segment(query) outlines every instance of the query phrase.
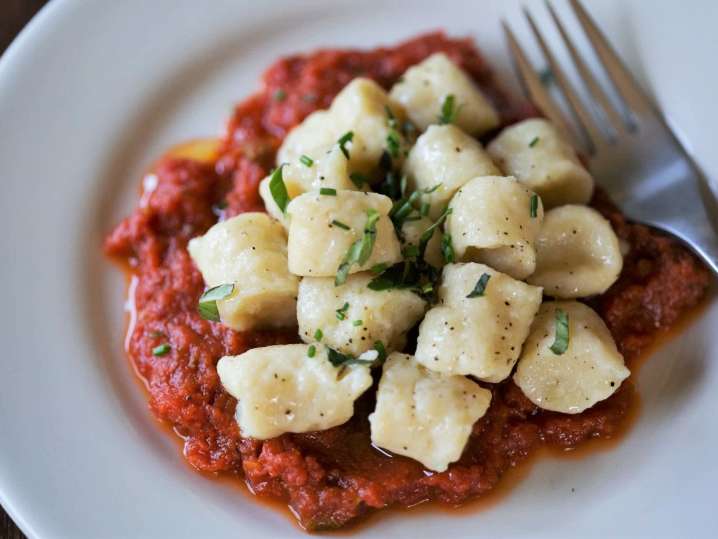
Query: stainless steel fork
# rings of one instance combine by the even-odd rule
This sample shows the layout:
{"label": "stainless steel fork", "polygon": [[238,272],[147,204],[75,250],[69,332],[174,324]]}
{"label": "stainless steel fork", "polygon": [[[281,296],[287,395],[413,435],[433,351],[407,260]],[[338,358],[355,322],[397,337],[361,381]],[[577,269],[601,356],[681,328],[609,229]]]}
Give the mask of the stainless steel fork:
{"label": "stainless steel fork", "polygon": [[570,55],[590,100],[587,107],[562,69],[530,13],[524,9],[525,15],[558,87],[565,98],[575,122],[572,124],[553,99],[508,25],[504,22],[504,28],[512,56],[528,97],[541,111],[576,143],[578,149],[590,157],[590,168],[598,184],[604,187],[630,219],[662,229],[681,239],[718,274],[718,195],[672,131],[662,113],[638,85],[585,9],[577,0],[569,0],[579,22],[622,102],[621,111],[617,110],[588,66],[552,5],[546,0],[548,10]]}

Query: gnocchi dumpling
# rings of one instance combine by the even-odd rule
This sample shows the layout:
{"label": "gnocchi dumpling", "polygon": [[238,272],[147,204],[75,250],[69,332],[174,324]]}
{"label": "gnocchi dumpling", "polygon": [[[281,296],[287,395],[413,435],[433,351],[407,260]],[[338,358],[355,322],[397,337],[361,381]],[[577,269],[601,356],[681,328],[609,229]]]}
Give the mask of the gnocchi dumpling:
{"label": "gnocchi dumpling", "polygon": [[[406,220],[402,223],[401,230],[401,239],[402,243],[405,247],[411,245],[419,247],[422,234],[435,223],[427,217],[422,217],[418,219]],[[443,233],[437,227],[434,231],[432,236],[426,246],[424,257],[425,262],[436,268],[441,268],[444,263],[442,252],[442,247]]]}
{"label": "gnocchi dumpling", "polygon": [[597,211],[586,206],[574,205],[566,205],[547,211],[536,242],[537,260],[535,272],[528,278],[528,282],[543,287],[545,294],[562,299],[585,297],[605,292],[617,279],[621,272],[623,260],[618,239],[609,222]]}
{"label": "gnocchi dumpling", "polygon": [[[399,125],[405,117],[404,109],[391,99],[379,85],[367,78],[356,78],[344,87],[336,97],[327,111],[321,111],[311,114],[288,134],[278,152],[277,165],[283,162],[294,163],[304,154],[314,158],[322,154],[348,132],[353,132],[352,140],[344,145],[349,155],[349,169],[351,173],[359,172],[371,179],[379,164],[382,155],[388,146],[387,138],[391,135],[402,150],[405,141],[400,131],[390,125],[392,116]],[[395,156],[396,162],[401,163],[404,151],[399,151]]]}
{"label": "gnocchi dumpling", "polygon": [[458,260],[484,263],[517,279],[524,279],[533,273],[536,263],[535,240],[543,220],[543,209],[540,197],[512,177],[477,177],[461,187],[451,201],[450,206],[452,212],[447,219],[445,229],[451,237]]}
{"label": "gnocchi dumpling", "polygon": [[368,366],[346,365],[342,373],[329,361],[326,347],[298,344],[255,348],[237,356],[226,356],[220,359],[217,365],[217,371],[223,388],[238,400],[235,416],[243,436],[261,439],[269,439],[287,432],[297,433],[324,430],[346,422],[353,414],[354,401],[373,384]]}
{"label": "gnocchi dumpling", "polygon": [[334,277],[353,244],[364,237],[369,211],[377,212],[380,218],[376,221],[371,254],[364,265],[354,264],[349,268],[349,273],[367,270],[377,264],[384,263],[391,265],[402,260],[401,248],[392,223],[388,215],[392,207],[392,201],[388,197],[375,193],[340,190],[333,195],[310,192],[302,194],[291,201],[287,208],[290,221],[288,235],[288,255],[289,271],[297,276]]}
{"label": "gnocchi dumpling", "polygon": [[400,455],[407,456],[420,462],[428,469],[439,472],[446,470],[449,464],[459,460],[471,433],[473,424],[485,414],[491,402],[491,392],[464,376],[445,376],[428,370],[417,364],[411,356],[394,352],[386,361],[378,388],[375,411],[369,416],[372,443]]}
{"label": "gnocchi dumpling", "polygon": [[296,324],[296,299],[299,279],[288,271],[287,238],[284,228],[266,214],[247,212],[219,223],[209,229],[205,235],[190,240],[188,247],[190,255],[201,273],[208,288],[224,284],[234,284],[234,290],[230,297],[216,301],[221,322],[238,331],[260,328],[292,326]]}
{"label": "gnocchi dumpling", "polygon": [[[336,143],[328,152],[322,152],[317,159],[301,159],[295,162],[285,164],[282,171],[282,177],[290,199],[294,198],[304,192],[318,190],[322,188],[330,188],[348,190],[358,190],[357,185],[350,179],[347,167],[348,163],[346,158]],[[275,201],[270,190],[271,175],[260,181],[259,192],[268,213],[288,228],[288,220]]]}
{"label": "gnocchi dumpling", "polygon": [[585,204],[591,199],[594,183],[592,177],[579,160],[571,144],[565,140],[553,124],[543,119],[529,119],[505,128],[487,147],[489,153],[504,174],[513,176],[540,195],[547,209],[565,204]]}
{"label": "gnocchi dumpling", "polygon": [[420,63],[408,69],[399,81],[391,88],[390,96],[405,108],[410,120],[422,131],[432,124],[438,123],[445,98],[453,95],[455,116],[452,122],[471,135],[480,135],[498,126],[500,117],[493,106],[463,70],[451,61],[445,53],[435,53]]}
{"label": "gnocchi dumpling", "polygon": [[458,189],[467,182],[475,177],[500,175],[500,171],[478,141],[453,125],[432,125],[417,140],[404,164],[403,171],[407,177],[409,190],[429,190],[438,185],[437,189],[422,196],[422,201],[429,203],[429,216],[433,219],[437,219]]}
{"label": "gnocchi dumpling", "polygon": [[428,311],[420,326],[415,355],[417,361],[428,369],[447,374],[472,375],[483,381],[497,383],[509,376],[521,352],[522,345],[528,334],[533,319],[541,304],[542,294],[541,288],[518,281],[483,264],[468,263],[464,264],[449,264],[444,267],[441,286],[438,291],[439,304]]}
{"label": "gnocchi dumpling", "polygon": [[[515,383],[535,405],[548,410],[570,414],[577,414],[612,395],[630,374],[608,328],[600,317],[589,306],[573,301],[544,303],[535,319],[521,356],[514,378]],[[558,310],[567,317],[568,327],[566,349],[559,355],[551,349],[557,338]]]}
{"label": "gnocchi dumpling", "polygon": [[402,349],[406,341],[406,334],[421,318],[425,312],[426,302],[408,289],[372,290],[367,287],[374,275],[367,273],[350,275],[344,285],[336,286],[333,278],[304,277],[299,286],[297,313],[300,336],[307,343],[316,342],[318,335],[322,343],[345,354],[356,356],[375,348],[375,342],[380,341],[388,351]]}

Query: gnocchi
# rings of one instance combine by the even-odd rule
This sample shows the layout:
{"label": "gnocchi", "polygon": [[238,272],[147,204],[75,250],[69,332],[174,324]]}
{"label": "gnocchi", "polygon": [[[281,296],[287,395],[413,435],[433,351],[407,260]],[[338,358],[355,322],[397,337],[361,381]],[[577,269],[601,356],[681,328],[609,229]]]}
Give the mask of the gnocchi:
{"label": "gnocchi", "polygon": [[[439,294],[439,304],[428,311],[420,326],[415,355],[417,361],[428,369],[447,374],[471,375],[487,382],[500,382],[509,376],[518,358],[534,317],[541,303],[542,293],[541,289],[516,280],[483,264],[470,263],[466,264],[449,264],[444,267]],[[483,280],[483,288],[480,295],[472,294],[474,290]]]}
{"label": "gnocchi", "polygon": [[514,178],[493,176],[476,178],[462,186],[450,202],[451,213],[446,222],[446,230],[451,236],[458,260],[482,262],[517,279],[524,279],[533,273],[536,264],[535,243],[543,218],[543,208],[540,198]]}
{"label": "gnocchi", "polygon": [[420,63],[408,69],[400,80],[391,89],[390,96],[404,107],[411,121],[423,131],[431,124],[439,123],[442,108],[448,96],[453,96],[453,122],[464,131],[472,135],[480,135],[498,126],[500,118],[494,107],[467,75],[443,53],[435,53]]}
{"label": "gnocchi", "polygon": [[299,286],[297,313],[300,337],[307,343],[315,342],[320,334],[322,343],[345,354],[357,356],[375,347],[375,342],[380,341],[388,351],[403,349],[406,342],[406,334],[423,316],[426,306],[426,301],[408,289],[397,289],[377,291],[367,288],[374,275],[365,272],[349,276],[345,284],[336,287],[332,278],[304,277]]}
{"label": "gnocchi", "polygon": [[500,175],[500,171],[478,141],[453,125],[432,125],[417,140],[402,169],[408,180],[408,187],[412,190],[429,190],[437,186],[436,190],[423,196],[423,201],[429,203],[429,216],[433,219],[437,219],[458,189],[474,177]]}
{"label": "gnocchi", "polygon": [[439,472],[446,470],[449,464],[459,460],[471,433],[473,424],[486,413],[491,401],[491,392],[463,376],[445,376],[423,368],[409,355],[395,353],[390,355],[384,366],[378,390],[375,410],[369,417],[372,442],[377,446],[419,461],[428,469]]}
{"label": "gnocchi", "polygon": [[238,400],[235,415],[243,436],[261,439],[273,438],[287,432],[297,433],[324,430],[346,422],[353,414],[354,401],[372,385],[372,379],[368,366],[356,365],[347,366],[340,377],[338,369],[329,361],[325,347],[315,347],[314,355],[310,358],[310,346],[303,344],[278,345],[252,349],[237,356],[225,356],[218,361],[217,370],[221,382],[226,391]]}
{"label": "gnocchi", "polygon": [[296,301],[299,279],[288,271],[287,238],[283,227],[264,213],[245,213],[216,224],[203,236],[190,240],[188,247],[190,255],[201,273],[206,284],[210,287],[226,284],[234,284],[234,290],[230,297],[217,301],[217,307],[222,323],[236,330],[243,331],[255,328],[288,327],[296,325]]}
{"label": "gnocchi", "polygon": [[367,221],[367,211],[373,211],[379,214],[370,257],[364,264],[351,266],[349,273],[366,270],[377,264],[384,263],[390,265],[402,260],[400,244],[388,215],[392,207],[392,201],[388,197],[375,193],[348,191],[337,191],[332,196],[314,192],[305,193],[292,200],[286,209],[290,219],[288,235],[288,264],[291,273],[302,276],[326,277],[335,276],[353,243],[362,239]]}
{"label": "gnocchi", "polygon": [[592,177],[579,160],[571,144],[565,140],[553,124],[543,119],[529,119],[506,128],[488,145],[487,151],[505,174],[513,176],[540,195],[545,205],[550,208],[566,204],[586,204],[592,196],[594,183]]}
{"label": "gnocchi", "polygon": [[586,206],[566,205],[551,210],[547,212],[536,242],[537,257],[536,270],[528,279],[531,284],[542,286],[546,294],[557,298],[568,299],[585,297],[605,292],[617,279],[622,270],[623,260],[618,239],[609,222],[595,210]]}
{"label": "gnocchi", "polygon": [[[548,302],[543,304],[532,326],[530,334],[525,344],[514,378],[515,383],[535,405],[548,410],[570,414],[577,414],[612,395],[630,374],[605,323],[591,308],[579,302],[567,301],[563,302]],[[555,340],[558,310],[566,314],[568,323],[567,348],[560,355],[550,348]]]}

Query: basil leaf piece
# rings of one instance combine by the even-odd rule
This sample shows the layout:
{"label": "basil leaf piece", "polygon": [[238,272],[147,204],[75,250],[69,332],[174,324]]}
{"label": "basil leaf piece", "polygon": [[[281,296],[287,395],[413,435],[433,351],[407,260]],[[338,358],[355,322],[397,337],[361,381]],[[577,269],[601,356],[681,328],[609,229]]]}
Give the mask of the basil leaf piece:
{"label": "basil leaf piece", "polygon": [[[348,365],[354,364],[369,365],[374,363],[379,357],[370,360],[358,358],[351,355],[341,353],[329,347],[326,347],[329,361],[336,367],[342,367]],[[377,355],[381,355],[380,351]]]}
{"label": "basil leaf piece", "polygon": [[345,302],[343,306],[339,309],[336,310],[336,318],[339,320],[344,320],[346,317],[346,313],[349,307],[349,303]]}
{"label": "basil leaf piece", "polygon": [[167,354],[171,349],[171,347],[168,343],[164,343],[162,344],[157,346],[153,348],[152,353],[155,356],[163,356]]}
{"label": "basil leaf piece", "polygon": [[271,176],[269,184],[270,192],[274,201],[282,212],[282,213],[286,213],[286,208],[290,200],[286,186],[283,179],[282,170],[286,163],[283,163],[275,169]]}
{"label": "basil leaf piece", "polygon": [[338,139],[337,143],[340,149],[347,160],[351,159],[350,158],[350,154],[346,146],[347,143],[352,141],[354,135],[353,131],[349,131],[343,135]]}
{"label": "basil leaf piece", "polygon": [[532,218],[536,218],[537,216],[538,204],[538,195],[534,194],[531,196],[530,203],[530,217]]}
{"label": "basil leaf piece", "polygon": [[316,346],[314,345],[310,345],[307,352],[308,357],[311,358],[315,357],[316,353]]}
{"label": "basil leaf piece", "polygon": [[435,230],[440,226],[441,226],[446,219],[453,211],[450,207],[447,207],[436,222],[434,223],[425,230],[420,237],[419,246],[419,250],[420,258],[423,258],[428,243],[431,239]]}
{"label": "basil leaf piece", "polygon": [[465,298],[472,298],[479,297],[483,296],[487,285],[491,276],[487,273],[483,273],[480,277],[473,289]]}
{"label": "basil leaf piece", "polygon": [[443,125],[444,124],[451,124],[455,119],[458,111],[455,105],[455,96],[452,94],[450,94],[445,97],[441,107],[439,118],[439,123]]}
{"label": "basil leaf piece", "polygon": [[537,136],[538,137],[534,137],[529,143],[529,147],[534,147],[539,141],[541,139]]}
{"label": "basil leaf piece", "polygon": [[323,337],[323,333],[321,329],[317,329],[314,334],[314,337],[316,341],[321,341],[321,340]]}
{"label": "basil leaf piece", "polygon": [[201,317],[207,320],[218,322],[220,319],[218,308],[216,302],[227,298],[233,293],[235,286],[234,284],[223,284],[211,288],[205,291],[199,299],[198,304],[198,311]]}
{"label": "basil leaf piece", "polygon": [[348,277],[351,266],[355,264],[362,266],[369,260],[375,244],[377,232],[376,225],[381,215],[375,210],[371,207],[367,211],[367,219],[362,237],[354,242],[350,247],[343,261],[338,268],[335,278],[335,286],[343,284]]}
{"label": "basil leaf piece", "polygon": [[442,239],[441,248],[442,255],[443,259],[446,264],[453,263],[455,260],[455,254],[452,243],[452,238],[450,234],[445,234]]}
{"label": "basil leaf piece", "polygon": [[336,196],[337,194],[337,190],[333,188],[329,188],[321,187],[319,191],[320,195]]}
{"label": "basil leaf piece", "polygon": [[308,167],[310,167],[313,165],[314,161],[312,158],[306,155],[302,155],[299,159],[299,161],[303,164]]}
{"label": "basil leaf piece", "polygon": [[569,323],[568,314],[561,309],[557,309],[555,313],[556,322],[555,339],[550,349],[555,355],[561,355],[566,352],[569,344]]}

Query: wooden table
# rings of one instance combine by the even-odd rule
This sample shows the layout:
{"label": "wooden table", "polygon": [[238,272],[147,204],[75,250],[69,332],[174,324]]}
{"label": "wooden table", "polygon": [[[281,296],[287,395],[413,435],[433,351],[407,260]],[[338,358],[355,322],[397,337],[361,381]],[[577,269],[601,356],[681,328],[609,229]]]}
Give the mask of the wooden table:
{"label": "wooden table", "polygon": [[[47,0],[0,0],[0,53],[4,52],[7,47],[14,38],[38,10],[45,4]],[[24,535],[17,527],[4,510],[0,506],[0,539],[25,539]]]}

